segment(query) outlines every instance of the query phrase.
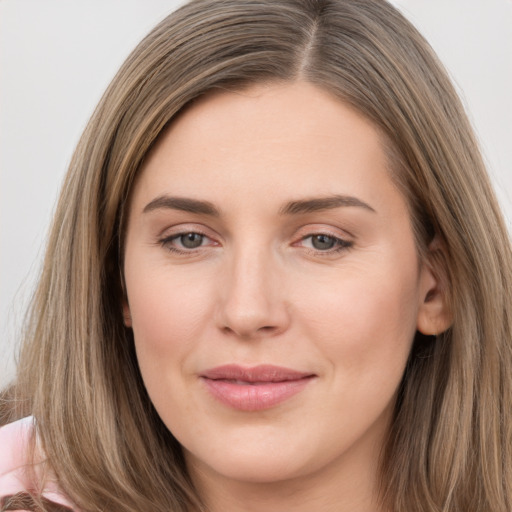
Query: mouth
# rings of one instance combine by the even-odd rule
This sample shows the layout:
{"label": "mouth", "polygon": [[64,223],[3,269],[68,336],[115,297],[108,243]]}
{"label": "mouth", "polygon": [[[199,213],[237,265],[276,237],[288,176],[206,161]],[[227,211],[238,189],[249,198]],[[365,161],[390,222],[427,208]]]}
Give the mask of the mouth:
{"label": "mouth", "polygon": [[213,397],[224,405],[237,410],[250,412],[269,409],[278,405],[304,390],[317,376],[312,373],[302,372],[287,368],[271,365],[261,365],[253,367],[244,367],[237,365],[226,365],[214,368],[201,372],[200,377],[209,392]]}

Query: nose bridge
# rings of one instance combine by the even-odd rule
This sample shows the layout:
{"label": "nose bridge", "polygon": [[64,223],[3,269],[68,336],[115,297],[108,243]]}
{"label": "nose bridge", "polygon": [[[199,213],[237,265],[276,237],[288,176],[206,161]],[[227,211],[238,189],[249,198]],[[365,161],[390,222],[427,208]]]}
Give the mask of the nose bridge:
{"label": "nose bridge", "polygon": [[227,266],[227,277],[220,305],[222,328],[243,337],[250,337],[279,332],[283,330],[287,323],[287,317],[286,310],[277,259],[268,246],[252,240],[233,249],[231,257]]}

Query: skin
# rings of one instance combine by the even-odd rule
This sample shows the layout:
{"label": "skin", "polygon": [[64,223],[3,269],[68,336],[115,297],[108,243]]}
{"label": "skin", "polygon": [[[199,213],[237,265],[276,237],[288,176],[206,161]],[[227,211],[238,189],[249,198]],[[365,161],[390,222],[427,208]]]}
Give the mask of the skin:
{"label": "skin", "polygon": [[[211,511],[324,511],[377,512],[377,462],[389,424],[396,394],[416,331],[439,332],[444,307],[435,276],[427,263],[419,261],[406,200],[393,184],[379,133],[364,117],[320,89],[305,82],[254,86],[244,91],[211,94],[185,111],[162,136],[146,161],[132,192],[125,250],[125,324],[133,329],[138,361],[147,390],[163,421],[182,445],[191,476]],[[208,392],[199,376],[203,370],[229,363],[245,365],[274,364],[316,375],[300,393],[266,411],[238,411],[218,401]],[[337,207],[294,211],[288,203],[335,196],[353,198]],[[209,202],[218,212],[181,210],[185,203],[167,200],[164,196]],[[185,233],[201,245],[191,249],[183,245]]]}

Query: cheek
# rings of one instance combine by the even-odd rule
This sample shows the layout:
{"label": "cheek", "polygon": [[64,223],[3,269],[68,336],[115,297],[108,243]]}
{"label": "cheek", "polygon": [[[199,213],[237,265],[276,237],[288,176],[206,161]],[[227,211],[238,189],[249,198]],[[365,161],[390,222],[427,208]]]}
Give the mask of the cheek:
{"label": "cheek", "polygon": [[335,439],[339,432],[344,432],[347,437],[341,436],[340,443],[355,442],[356,437],[382,418],[385,425],[389,420],[397,390],[402,379],[415,331],[415,316],[416,312],[414,288],[410,286],[406,289],[389,279],[384,279],[379,282],[359,277],[353,279],[345,278],[343,287],[324,295],[316,294],[311,300],[309,309],[304,310],[304,328],[308,330],[308,338],[316,340],[316,351],[326,362],[325,380],[330,383],[330,408],[332,416],[329,421],[335,426],[332,434]]}
{"label": "cheek", "polygon": [[174,358],[191,350],[199,338],[196,334],[205,328],[205,323],[210,315],[211,304],[209,298],[211,292],[207,288],[207,282],[192,278],[179,272],[163,272],[160,267],[158,271],[135,265],[135,270],[127,269],[126,276],[129,304],[136,347],[141,365],[148,362],[156,366],[164,366],[170,357]]}
{"label": "cheek", "polygon": [[414,264],[401,265],[400,259],[390,258],[389,264],[381,260],[379,265],[366,265],[363,272],[361,268],[345,268],[339,282],[332,280],[316,287],[314,292],[307,293],[307,299],[301,302],[301,311],[297,316],[310,337],[317,340],[317,346],[330,361],[333,367],[341,365],[345,370],[344,374],[354,376],[389,373],[401,375],[415,334],[418,305],[417,271]]}
{"label": "cheek", "polygon": [[196,351],[202,336],[208,327],[207,323],[211,315],[210,296],[212,292],[205,287],[208,281],[178,272],[162,271],[161,265],[156,271],[148,265],[126,265],[125,273],[135,346],[139,368],[148,393],[161,418],[170,427],[176,427],[173,411],[179,408],[185,415],[192,414],[193,395],[187,363],[191,355]]}

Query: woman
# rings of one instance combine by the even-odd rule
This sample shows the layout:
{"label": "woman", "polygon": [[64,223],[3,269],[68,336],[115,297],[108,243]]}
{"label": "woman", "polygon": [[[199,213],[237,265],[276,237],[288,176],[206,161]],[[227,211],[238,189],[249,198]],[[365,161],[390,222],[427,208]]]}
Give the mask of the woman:
{"label": "woman", "polygon": [[[194,511],[199,510],[506,511],[512,506],[511,317],[512,256],[510,242],[461,103],[427,43],[396,10],[383,1],[281,0],[275,1],[195,0],[162,21],[132,53],[105,94],[79,143],[59,202],[21,359],[17,384],[5,393],[2,447],[8,458],[0,481],[4,510],[37,509]],[[30,471],[15,469],[31,460]]]}

